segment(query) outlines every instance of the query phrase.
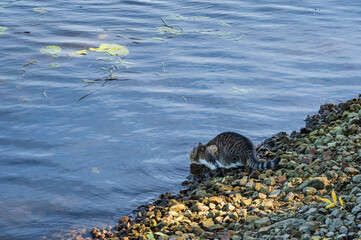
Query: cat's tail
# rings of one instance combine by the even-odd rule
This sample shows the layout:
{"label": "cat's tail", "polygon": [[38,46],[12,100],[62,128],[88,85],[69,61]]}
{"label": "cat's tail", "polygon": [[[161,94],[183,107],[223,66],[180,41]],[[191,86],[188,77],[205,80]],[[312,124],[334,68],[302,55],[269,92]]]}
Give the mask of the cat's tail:
{"label": "cat's tail", "polygon": [[248,157],[247,162],[248,166],[255,170],[263,170],[272,169],[276,167],[279,163],[281,158],[280,157],[276,157],[274,160],[270,161],[262,162],[264,161],[259,161],[256,156],[253,156],[249,158]]}

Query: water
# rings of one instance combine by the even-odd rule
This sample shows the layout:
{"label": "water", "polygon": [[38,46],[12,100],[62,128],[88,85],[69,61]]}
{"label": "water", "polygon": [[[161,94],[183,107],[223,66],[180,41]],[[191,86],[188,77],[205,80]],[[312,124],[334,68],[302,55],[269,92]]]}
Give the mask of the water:
{"label": "water", "polygon": [[[360,88],[361,63],[361,5],[356,1],[304,1],[300,2],[268,1],[161,1],[157,0],[99,1],[11,1],[0,9],[0,26],[9,27],[0,37],[1,64],[0,69],[0,239],[35,239],[78,228],[114,225],[118,217],[130,214],[131,210],[165,192],[177,192],[188,174],[190,149],[200,141],[205,143],[222,131],[235,131],[246,135],[256,144],[277,132],[297,130],[304,125],[303,120],[307,114],[314,114],[322,103],[343,100],[358,96]],[[107,54],[93,52],[81,57],[69,57],[67,53],[98,46],[102,43],[124,44],[131,52],[122,60],[134,63],[132,68],[126,69],[127,65],[97,60]],[[102,86],[101,81],[87,86],[81,79],[103,79],[112,72],[107,71],[114,64],[121,70],[113,70],[125,81],[111,81]],[[39,49],[48,45],[57,45],[63,49],[57,59],[40,53]],[[163,27],[162,18],[182,35],[159,35],[157,27]],[[174,13],[183,16],[183,20],[165,19]],[[77,101],[81,97],[92,92],[89,96]],[[32,61],[37,63],[21,67]],[[59,67],[48,67],[56,63]]]}

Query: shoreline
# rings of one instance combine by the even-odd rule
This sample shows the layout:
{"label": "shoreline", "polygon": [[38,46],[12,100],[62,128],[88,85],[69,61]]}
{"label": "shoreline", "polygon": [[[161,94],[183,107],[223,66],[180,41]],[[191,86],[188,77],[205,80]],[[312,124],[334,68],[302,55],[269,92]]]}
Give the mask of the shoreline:
{"label": "shoreline", "polygon": [[133,215],[120,218],[117,225],[111,229],[103,230],[92,228],[90,232],[94,240],[109,239],[113,240],[122,239],[219,239],[223,240],[282,239],[350,239],[361,238],[361,96],[338,104],[325,104],[320,107],[319,114],[306,117],[306,126],[298,131],[294,131],[289,135],[284,132],[277,133],[257,146],[258,157],[269,160],[277,156],[282,157],[278,167],[272,170],[250,172],[248,168],[210,170],[200,165],[190,165],[191,173],[182,184],[185,188],[175,195],[167,193],[161,194],[155,202],[140,206],[133,211]]}

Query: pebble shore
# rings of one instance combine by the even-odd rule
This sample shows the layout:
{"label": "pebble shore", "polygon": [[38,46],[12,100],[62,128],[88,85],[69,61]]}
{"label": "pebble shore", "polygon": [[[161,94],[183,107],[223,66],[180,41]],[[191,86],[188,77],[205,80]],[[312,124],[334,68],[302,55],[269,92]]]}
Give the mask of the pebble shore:
{"label": "pebble shore", "polygon": [[277,133],[257,147],[259,159],[271,160],[278,155],[282,160],[276,169],[259,172],[248,169],[218,169],[213,171],[201,165],[190,165],[191,173],[183,184],[184,188],[176,196],[168,193],[161,195],[155,202],[141,206],[133,212],[133,216],[126,216],[119,219],[116,227],[100,230],[94,227],[90,232],[94,240],[103,240],[158,239],[162,240],[209,239],[229,240],[280,239],[334,239],[338,240],[349,239],[361,239],[361,98],[356,98],[340,104],[325,104],[320,107],[319,114],[307,117],[305,127],[288,135],[284,132]]}

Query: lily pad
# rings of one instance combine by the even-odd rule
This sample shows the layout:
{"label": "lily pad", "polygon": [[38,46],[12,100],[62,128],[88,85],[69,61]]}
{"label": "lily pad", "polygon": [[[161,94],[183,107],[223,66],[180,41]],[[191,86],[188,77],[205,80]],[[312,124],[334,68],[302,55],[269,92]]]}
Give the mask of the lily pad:
{"label": "lily pad", "polygon": [[53,67],[54,68],[59,67],[59,64],[49,64],[49,67]]}
{"label": "lily pad", "polygon": [[41,13],[47,13],[47,11],[43,9],[38,8],[34,8],[31,10]]}
{"label": "lily pad", "polygon": [[162,34],[168,33],[176,35],[183,35],[183,30],[181,29],[177,29],[171,26],[164,26],[162,27],[157,27],[159,31],[159,34],[164,35]]}
{"label": "lily pad", "polygon": [[49,46],[44,47],[40,49],[40,52],[44,54],[49,54],[53,57],[57,57],[60,55],[58,55],[61,51],[61,47],[53,45],[49,45]]}
{"label": "lily pad", "polygon": [[87,55],[88,53],[88,51],[86,50],[79,50],[74,53],[76,53],[80,55]]}
{"label": "lily pad", "polygon": [[153,37],[151,38],[158,41],[165,41],[163,38]]}
{"label": "lily pad", "polygon": [[96,60],[100,60],[108,62],[114,61],[116,59],[113,57],[97,57]]}
{"label": "lily pad", "polygon": [[118,56],[122,55],[125,56],[129,54],[129,50],[124,46],[116,44],[100,44],[99,48],[89,48],[90,51],[103,52],[105,52],[110,55],[114,56]]}

